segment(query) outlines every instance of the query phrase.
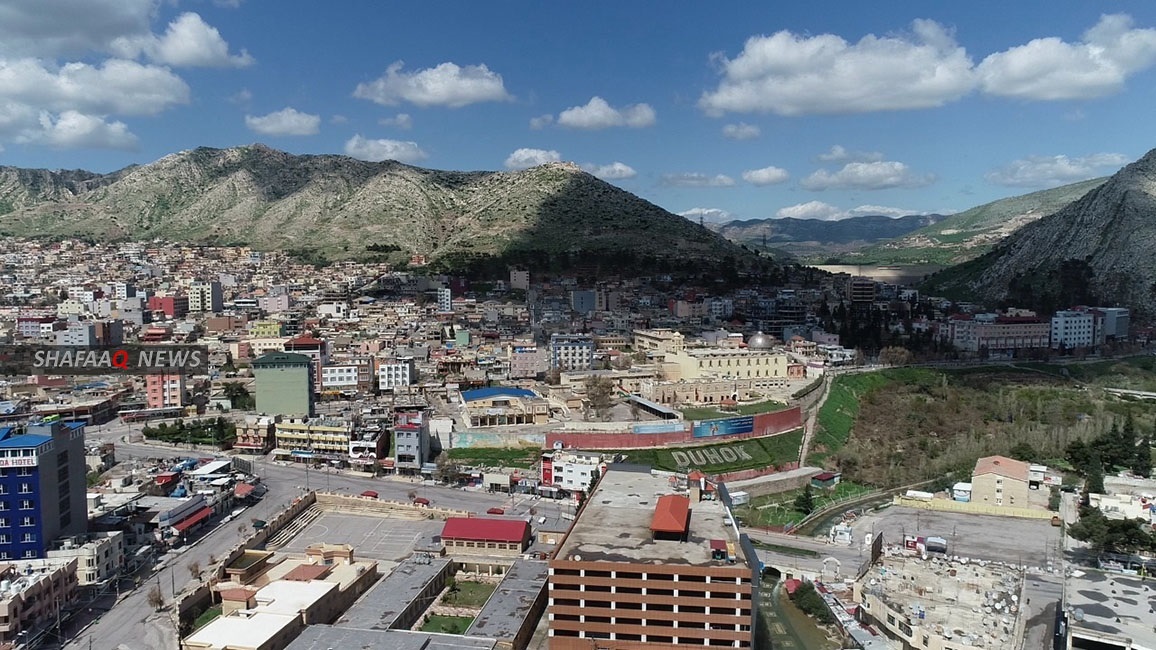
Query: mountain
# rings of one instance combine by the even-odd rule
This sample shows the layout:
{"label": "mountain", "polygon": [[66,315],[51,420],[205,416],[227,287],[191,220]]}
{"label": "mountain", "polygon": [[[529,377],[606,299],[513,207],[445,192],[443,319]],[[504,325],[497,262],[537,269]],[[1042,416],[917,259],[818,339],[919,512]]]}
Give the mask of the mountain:
{"label": "mountain", "polygon": [[974,297],[992,303],[1003,301],[1048,311],[1078,304],[1131,307],[1142,316],[1156,315],[1156,267],[1152,263],[1156,250],[1156,150],[1152,151],[1069,205],[1020,229],[990,252],[970,262],[944,270],[930,277],[925,289],[935,294]]}
{"label": "mountain", "polygon": [[374,163],[336,155],[292,155],[259,144],[227,149],[200,148],[170,155],[150,164],[131,167],[109,174],[0,167],[0,236],[81,237],[98,241],[158,239],[184,243],[247,245],[266,250],[281,249],[334,259],[355,258],[386,252],[402,259],[417,253],[451,269],[483,262],[545,265],[644,263],[666,260],[665,264],[685,268],[685,262],[754,261],[755,256],[712,232],[563,162],[515,172],[459,172],[424,169],[390,161]]}
{"label": "mountain", "polygon": [[1011,234],[1028,224],[1059,210],[1105,182],[1106,178],[1098,178],[1055,188],[1003,199],[966,210],[887,242],[865,248],[854,254],[843,256],[841,260],[847,263],[869,264],[933,263],[944,264],[959,263],[983,254]]}
{"label": "mountain", "polygon": [[869,215],[833,221],[810,219],[785,218],[741,220],[705,225],[710,229],[737,243],[748,244],[752,248],[776,248],[800,257],[813,256],[824,257],[860,248],[868,244],[901,236],[914,230],[932,225],[943,219],[941,215],[912,215],[896,218],[877,215]]}

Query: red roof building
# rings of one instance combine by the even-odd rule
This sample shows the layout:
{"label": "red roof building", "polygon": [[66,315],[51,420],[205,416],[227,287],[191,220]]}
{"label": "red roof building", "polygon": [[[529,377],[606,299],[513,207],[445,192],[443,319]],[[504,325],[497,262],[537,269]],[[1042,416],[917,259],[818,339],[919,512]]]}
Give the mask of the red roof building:
{"label": "red roof building", "polygon": [[501,556],[520,555],[530,544],[531,531],[529,523],[524,520],[510,519],[472,518],[450,518],[446,520],[441,536],[443,544],[448,552],[456,554],[493,555]]}
{"label": "red roof building", "polygon": [[690,512],[690,500],[686,495],[668,494],[660,497],[656,504],[650,528],[656,537],[665,537],[676,536],[680,538],[686,535],[688,527]]}

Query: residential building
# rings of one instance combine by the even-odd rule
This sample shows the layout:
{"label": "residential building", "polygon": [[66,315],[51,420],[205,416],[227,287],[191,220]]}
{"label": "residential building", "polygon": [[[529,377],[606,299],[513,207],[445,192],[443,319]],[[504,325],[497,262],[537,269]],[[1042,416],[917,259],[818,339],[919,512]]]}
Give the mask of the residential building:
{"label": "residential building", "polygon": [[315,418],[287,417],[274,424],[276,443],[276,455],[289,456],[306,460],[347,461],[350,441],[353,435],[353,424],[346,420],[319,417]]}
{"label": "residential building", "polygon": [[314,412],[313,369],[313,361],[306,355],[283,352],[270,352],[253,361],[252,367],[255,377],[257,410],[263,414],[287,416],[312,416]]}
{"label": "residential building", "polygon": [[541,459],[540,481],[542,486],[547,486],[573,493],[585,493],[595,477],[599,476],[605,471],[606,463],[603,455],[599,452],[579,451],[567,449],[543,453]]}
{"label": "residential building", "polygon": [[233,444],[234,449],[243,453],[249,453],[266,454],[275,447],[275,425],[280,421],[280,416],[260,415],[246,415],[243,421],[236,426],[236,438]]}
{"label": "residential building", "polygon": [[683,351],[686,346],[685,337],[679,332],[668,329],[651,329],[647,330],[635,330],[633,334],[634,348],[639,351],[654,352],[665,354]]}
{"label": "residential building", "polygon": [[431,441],[428,414],[425,408],[413,406],[396,406],[394,416],[394,431],[392,448],[395,472],[401,474],[416,474],[430,468],[426,467],[430,460]]}
{"label": "residential building", "polygon": [[529,546],[531,537],[531,527],[526,519],[495,519],[479,517],[453,517],[447,519],[440,535],[448,555],[478,555],[502,557],[516,557],[522,555]]}
{"label": "residential building", "polygon": [[570,292],[570,303],[571,311],[581,314],[588,314],[596,310],[597,292],[593,290],[574,290]]}
{"label": "residential building", "polygon": [[972,487],[971,502],[1000,507],[1012,507],[1025,508],[1029,506],[1029,463],[1001,456],[991,456],[978,459],[971,480]]}
{"label": "residential building", "polygon": [[19,647],[25,637],[45,627],[46,622],[56,621],[65,612],[78,604],[77,560],[47,559],[0,563],[0,584],[5,585],[0,591],[0,647]]}
{"label": "residential building", "polygon": [[380,362],[377,368],[377,383],[379,390],[390,390],[413,385],[417,378],[416,363],[414,357],[404,357]]}
{"label": "residential building", "polygon": [[264,338],[268,339],[284,337],[285,329],[282,322],[275,320],[261,320],[259,321],[253,321],[248,324],[248,332],[250,337],[255,338]]}
{"label": "residential building", "polygon": [[439,313],[450,313],[453,311],[452,294],[452,289],[445,287],[437,288],[436,297],[437,295],[437,308]]}
{"label": "residential building", "polygon": [[145,391],[147,408],[153,409],[185,406],[186,393],[185,376],[180,373],[160,373],[145,375]]}
{"label": "residential building", "polygon": [[562,371],[591,369],[593,365],[593,355],[595,348],[593,337],[587,334],[552,334],[550,340],[550,366]]}
{"label": "residential building", "polygon": [[1051,348],[1065,350],[1084,348],[1094,348],[1104,342],[1102,325],[1103,317],[1093,311],[1062,310],[1055,313],[1051,320]]}
{"label": "residential building", "polygon": [[1118,341],[1127,340],[1128,338],[1130,323],[1130,311],[1125,308],[1098,308],[1095,310],[1102,318],[1102,332],[1104,340]]}
{"label": "residential building", "polygon": [[549,563],[548,594],[549,650],[675,648],[713,646],[757,648],[754,628],[760,564],[748,539],[739,536],[727,506],[701,477],[673,487],[669,477],[653,475],[648,467],[612,465],[585,501],[573,525]]}
{"label": "residential building", "polygon": [[65,423],[56,417],[27,424],[22,435],[12,427],[0,429],[0,561],[44,557],[54,538],[84,533],[87,527],[86,478],[84,424],[79,422]]}
{"label": "residential building", "polygon": [[219,312],[223,310],[223,292],[221,283],[217,281],[197,282],[190,285],[188,292],[189,312]]}
{"label": "residential building", "polygon": [[851,277],[847,286],[848,290],[847,297],[853,305],[862,304],[870,304],[874,303],[878,295],[878,283],[873,279],[866,277]]}
{"label": "residential building", "polygon": [[326,341],[307,335],[302,335],[285,342],[283,348],[285,352],[307,355],[313,362],[314,375],[313,382],[313,391],[319,394],[322,390],[322,370],[329,361],[328,345]]}
{"label": "residential building", "polygon": [[506,348],[509,361],[509,379],[536,379],[548,370],[550,361],[546,349],[531,345],[513,345]]}
{"label": "residential building", "polygon": [[90,533],[58,539],[47,553],[48,559],[77,559],[77,582],[82,586],[102,584],[120,575],[125,568],[126,555],[125,551],[124,532],[114,531]]}
{"label": "residential building", "polygon": [[166,296],[150,296],[147,303],[147,307],[150,311],[163,313],[169,319],[178,319],[182,318],[188,314],[190,310],[190,304],[188,296],[178,295],[170,295]]}
{"label": "residential building", "polygon": [[530,286],[530,273],[528,270],[514,269],[510,269],[510,288],[516,290],[528,291]]}
{"label": "residential building", "polygon": [[90,321],[72,321],[67,324],[66,328],[55,333],[55,344],[62,346],[97,346],[96,329],[95,324]]}
{"label": "residential building", "polygon": [[501,426],[527,424],[548,424],[550,411],[549,402],[531,390],[511,387],[492,387],[465,391],[461,393],[462,400],[470,426],[475,427]]}
{"label": "residential building", "polygon": [[359,369],[356,365],[333,364],[322,367],[322,393],[338,393],[344,391],[357,391],[359,386]]}

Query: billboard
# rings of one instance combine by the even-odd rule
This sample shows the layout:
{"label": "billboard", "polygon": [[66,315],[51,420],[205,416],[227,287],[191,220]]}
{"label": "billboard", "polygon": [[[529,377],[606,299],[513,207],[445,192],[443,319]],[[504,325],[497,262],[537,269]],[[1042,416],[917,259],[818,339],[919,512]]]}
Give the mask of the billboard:
{"label": "billboard", "polygon": [[686,427],[686,423],[682,421],[672,421],[668,422],[656,422],[635,424],[631,425],[631,429],[632,433],[641,434],[681,433],[685,431]]}
{"label": "billboard", "polygon": [[693,430],[693,437],[701,438],[748,433],[754,432],[754,416],[749,416],[701,421],[695,422]]}

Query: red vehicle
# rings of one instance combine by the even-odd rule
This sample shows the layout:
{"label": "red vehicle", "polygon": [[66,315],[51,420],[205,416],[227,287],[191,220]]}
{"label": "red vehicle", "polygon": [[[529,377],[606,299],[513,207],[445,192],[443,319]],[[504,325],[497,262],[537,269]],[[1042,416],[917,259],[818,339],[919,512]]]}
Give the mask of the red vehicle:
{"label": "red vehicle", "polygon": [[375,499],[379,496],[377,492],[368,490],[361,493],[361,496]]}
{"label": "red vehicle", "polygon": [[428,507],[430,505],[430,501],[423,497],[418,497],[413,500],[414,505],[424,506]]}
{"label": "red vehicle", "polygon": [[504,515],[504,509],[496,507],[493,507],[487,510],[487,514],[494,515]]}

